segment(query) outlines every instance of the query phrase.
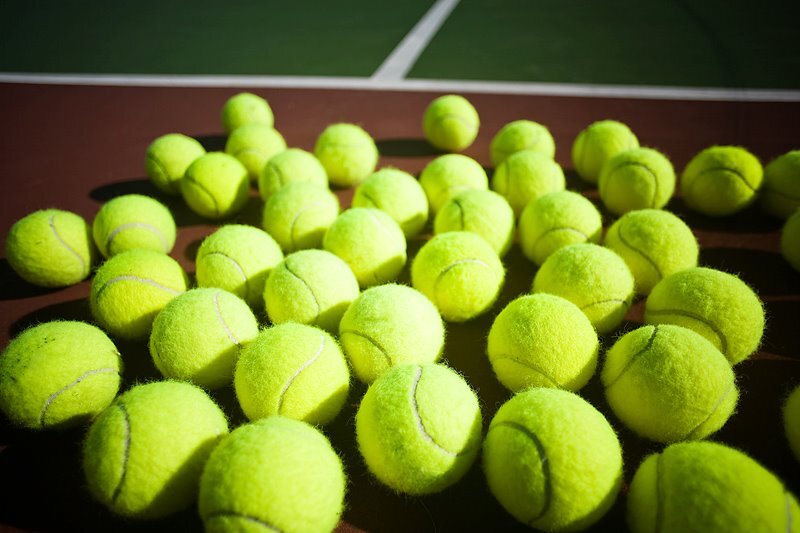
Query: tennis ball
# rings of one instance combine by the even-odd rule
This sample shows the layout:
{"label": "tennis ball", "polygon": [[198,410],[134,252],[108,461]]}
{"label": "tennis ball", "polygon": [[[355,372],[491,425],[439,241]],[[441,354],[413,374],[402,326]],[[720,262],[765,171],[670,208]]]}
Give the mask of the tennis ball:
{"label": "tennis ball", "polygon": [[488,189],[488,178],[485,171],[478,162],[467,156],[459,154],[446,154],[431,161],[423,170],[420,176],[419,181],[428,199],[428,202],[433,213],[437,213],[442,206],[453,196],[465,190],[477,189],[484,190]]}
{"label": "tennis ball", "polygon": [[601,120],[591,124],[579,133],[572,146],[572,160],[574,168],[580,177],[590,183],[597,183],[599,177],[604,164],[615,155],[625,151],[639,147],[638,139],[628,126],[620,122],[612,120]]}
{"label": "tennis ball", "polygon": [[136,194],[130,194],[114,198],[103,205],[93,220],[93,237],[98,249],[106,258],[131,249],[146,249],[168,254],[174,246],[176,237],[176,226],[172,215],[168,208],[153,198]]}
{"label": "tennis ball", "polygon": [[584,312],[600,334],[610,332],[620,324],[631,305],[634,295],[634,278],[624,260],[611,250],[595,244],[587,243],[567,246],[556,251],[544,262],[535,275],[532,288],[533,292],[545,292],[563,297],[575,304]]}
{"label": "tennis ball", "polygon": [[768,213],[780,218],[787,219],[800,207],[800,150],[793,150],[774,159],[764,168],[764,178],[759,197],[762,208]]}
{"label": "tennis ball", "polygon": [[206,218],[221,219],[237,214],[245,205],[248,199],[249,187],[248,171],[235,157],[221,152],[211,152],[194,161],[188,168],[180,183],[183,197],[187,204],[195,213]]}
{"label": "tennis ball", "polygon": [[253,313],[244,301],[231,293],[218,289],[198,288],[183,293],[168,303],[155,318],[149,342],[149,350],[155,365],[166,378],[190,381],[206,389],[216,389],[232,383],[234,366],[240,349],[258,336],[258,323]]}
{"label": "tennis ball", "polygon": [[342,187],[350,187],[358,184],[368,177],[374,171],[379,159],[379,153],[374,141],[367,132],[357,125],[344,123],[329,125],[317,139],[314,150],[315,155],[323,165],[328,176],[330,183]]}
{"label": "tennis ball", "polygon": [[503,266],[497,254],[485,240],[474,233],[461,231],[438,234],[422,246],[412,264],[411,277],[414,288],[421,292],[434,303],[445,320],[456,322],[463,322],[483,314],[494,304],[503,286],[505,274]]}
{"label": "tennis ball", "polygon": [[515,120],[503,126],[493,138],[490,144],[490,154],[493,167],[498,168],[511,154],[524,150],[532,150],[540,153],[552,159],[555,155],[555,142],[550,132],[545,126],[531,120]]}
{"label": "tennis ball", "polygon": [[339,327],[339,339],[354,371],[362,382],[371,383],[391,367],[407,363],[423,364],[437,361],[442,355],[445,331],[443,321],[436,308],[425,296],[412,288],[404,285],[388,284],[370,288],[360,294],[346,310]]}
{"label": "tennis ball", "polygon": [[721,444],[707,441],[674,443],[659,453],[649,455],[637,469],[630,486],[627,502],[627,521],[632,533],[706,533],[795,532],[800,521],[800,510],[796,499],[774,475],[744,453]]}
{"label": "tennis ball", "polygon": [[789,445],[797,459],[800,460],[800,386],[797,386],[788,397],[783,408],[783,422],[786,435]]}
{"label": "tennis ball", "polygon": [[145,169],[148,176],[155,186],[163,192],[170,195],[180,195],[180,181],[189,165],[198,158],[206,154],[205,148],[196,140],[183,134],[171,133],[157,138],[147,148],[145,158]]}
{"label": "tennis ball", "polygon": [[514,214],[517,218],[529,202],[549,192],[564,190],[566,183],[562,168],[551,157],[533,150],[521,150],[510,155],[497,167],[493,175],[491,185],[492,189],[505,197],[513,208]]}
{"label": "tennis ball", "polygon": [[13,270],[27,282],[44,287],[61,287],[76,284],[88,276],[96,257],[96,252],[91,234],[91,229],[82,217],[72,212],[55,209],[46,209],[33,212],[14,223],[9,232],[5,244],[6,259]]}
{"label": "tennis ball", "polygon": [[605,237],[604,245],[619,255],[625,261],[634,277],[636,293],[649,294],[654,286],[664,277],[679,271],[697,266],[699,249],[697,241],[689,227],[679,218],[670,212],[657,209],[644,209],[626,213],[610,226]]}
{"label": "tennis ball", "polygon": [[243,411],[249,419],[253,420],[273,415],[280,415],[318,425],[326,424],[335,418],[342,408],[349,392],[349,371],[343,353],[333,337],[321,329],[297,323],[286,323],[273,326],[262,331],[253,342],[242,349],[234,374],[234,384],[237,397]]}
{"label": "tennis ball", "polygon": [[576,531],[584,529],[597,522],[613,505],[622,484],[622,455],[619,441],[614,431],[602,414],[586,401],[574,393],[554,388],[531,388],[514,396],[502,406],[492,420],[483,444],[483,468],[490,490],[503,507],[519,521],[535,529],[545,531]]}
{"label": "tennis ball", "polygon": [[423,118],[423,129],[425,137],[431,145],[438,149],[451,152],[459,152],[469,147],[474,141],[477,136],[480,124],[478,113],[469,101],[461,95],[451,95],[439,96],[431,102],[425,111]]}
{"label": "tennis ball", "polygon": [[333,333],[337,332],[341,318],[350,304],[359,294],[358,282],[350,267],[341,259],[332,253],[322,250],[311,249],[295,252],[289,255],[271,271],[264,289],[264,297],[267,315],[273,324],[288,322],[294,322],[316,326]]}
{"label": "tennis ball", "polygon": [[356,188],[352,201],[352,207],[369,207],[383,210],[393,218],[400,226],[407,238],[411,238],[419,234],[427,222],[429,213],[428,201],[424,191],[417,179],[406,172],[393,168],[384,168],[371,175]]}
{"label": "tennis ball", "polygon": [[103,329],[112,335],[123,339],[132,340],[145,338],[150,332],[154,318],[173,298],[187,290],[187,276],[179,264],[172,258],[164,254],[147,250],[132,250],[113,256],[97,269],[91,285],[90,304],[91,312]]}
{"label": "tennis ball", "polygon": [[800,271],[800,210],[797,210],[792,216],[788,218],[782,229],[780,246],[782,255],[790,264],[795,270]]}
{"label": "tennis ball", "polygon": [[347,210],[337,217],[325,234],[323,241],[324,249],[333,253],[345,261],[352,270],[362,288],[380,284],[393,280],[398,276],[406,262],[406,241],[401,228],[389,215],[379,209],[355,207]]}
{"label": "tennis ball", "polygon": [[201,472],[208,457],[220,438],[228,433],[227,421],[222,411],[203,390],[186,382],[172,381],[160,381],[135,386],[120,396],[97,418],[88,431],[84,444],[83,469],[90,493],[113,512],[122,516],[143,519],[160,518],[189,507],[196,500]]}
{"label": "tennis ball", "polygon": [[542,196],[530,202],[523,211],[518,222],[520,246],[525,256],[539,266],[554,252],[568,245],[582,243],[598,243],[601,237],[602,227],[601,215],[592,202],[580,194],[570,191],[557,191]]}
{"label": "tennis ball", "polygon": [[704,267],[695,267],[678,272],[666,277],[654,287],[647,300],[644,315],[644,322],[648,324],[674,324],[694,330],[710,341],[734,364],[745,359],[758,349],[763,333],[765,324],[765,313],[760,299],[746,283],[732,274]]}
{"label": "tennis ball", "polygon": [[598,181],[598,188],[601,199],[610,212],[620,215],[633,210],[649,208],[659,209],[665,206],[673,195],[675,186],[675,174],[671,163],[662,153],[650,148],[634,148],[617,154],[610,158],[602,167]]}
{"label": "tennis ball", "polygon": [[468,231],[478,234],[488,242],[499,256],[503,257],[509,250],[513,242],[515,232],[514,213],[507,200],[502,196],[492,191],[484,190],[468,190],[459,193],[448,200],[439,211],[434,222],[434,233],[438,234],[453,231]]}
{"label": "tennis ball", "polygon": [[695,155],[685,168],[681,177],[681,190],[685,203],[689,208],[709,216],[726,216],[742,210],[754,201],[762,183],[763,169],[758,159],[744,148],[735,146],[713,146],[702,151]]}
{"label": "tennis ball", "polygon": [[305,423],[282,417],[272,417],[238,427],[214,449],[204,469],[199,488],[199,512],[207,532],[271,530],[327,533],[336,529],[343,511],[346,483],[341,460],[325,436],[319,431]]}
{"label": "tennis ball", "polygon": [[258,186],[261,197],[265,202],[277,191],[291,183],[298,182],[309,182],[324,188],[328,188],[328,179],[324,167],[314,155],[304,150],[297,148],[288,148],[270,158],[260,171],[258,178]]}
{"label": "tennis ball", "polygon": [[275,240],[285,252],[317,247],[321,246],[324,234],[337,218],[340,212],[339,200],[329,189],[310,182],[298,182],[289,184],[270,196],[265,205],[262,217],[262,226]]}
{"label": "tennis ball", "polygon": [[274,127],[274,115],[267,101],[263,98],[254,94],[244,92],[233,96],[226,101],[221,111],[221,119],[225,132],[229,134],[241,126],[246,124],[255,123],[262,124],[270,127]]}
{"label": "tennis ball", "polygon": [[607,353],[601,375],[607,401],[618,418],[637,434],[658,442],[670,442],[705,438],[720,429],[732,414],[737,404],[738,394],[733,371],[725,356],[711,343],[694,331],[679,326],[658,325],[641,327],[620,337]]}
{"label": "tennis ball", "polygon": [[272,237],[260,229],[248,225],[229,224],[221,227],[204,239],[198,250],[196,258],[196,274],[198,287],[217,287],[232,293],[243,299],[253,308],[262,308],[264,288],[269,273],[284,258],[281,249]]}
{"label": "tennis ball", "polygon": [[273,128],[264,124],[250,123],[241,126],[232,131],[227,140],[225,147],[225,152],[237,158],[247,170],[251,181],[256,181],[269,159],[287,149],[285,140],[279,132]]}
{"label": "tennis ball", "polygon": [[111,340],[97,327],[78,321],[54,321],[40,324],[25,330],[10,342],[0,357],[0,407],[10,421],[16,425],[33,429],[60,428],[78,425],[97,415],[111,403],[118,391],[122,364],[119,353]]}
{"label": "tennis ball", "polygon": [[476,394],[459,374],[444,366],[433,364],[413,365],[407,364],[392,368],[379,377],[367,390],[356,414],[356,437],[360,451],[368,468],[379,481],[401,494],[421,495],[438,492],[454,484],[462,478],[474,461],[480,448],[482,418]]}

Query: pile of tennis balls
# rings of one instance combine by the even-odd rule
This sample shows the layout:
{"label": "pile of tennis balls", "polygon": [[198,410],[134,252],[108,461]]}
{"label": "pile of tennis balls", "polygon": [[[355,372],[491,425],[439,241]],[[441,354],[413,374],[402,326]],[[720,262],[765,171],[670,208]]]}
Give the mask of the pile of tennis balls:
{"label": "pile of tennis balls", "polygon": [[[597,522],[616,500],[623,482],[622,451],[612,421],[667,447],[636,465],[627,497],[629,527],[634,531],[788,531],[800,524],[800,507],[777,478],[742,452],[704,439],[720,429],[733,414],[739,397],[734,367],[758,350],[766,318],[759,296],[738,276],[698,265],[698,243],[688,225],[664,208],[679,184],[667,156],[644,146],[626,125],[609,119],[588,125],[573,142],[572,160],[579,177],[597,186],[602,204],[618,218],[604,232],[600,210],[583,195],[567,190],[563,169],[554,161],[555,142],[545,125],[519,119],[502,127],[491,142],[492,180],[477,161],[459,153],[474,142],[480,126],[477,110],[463,96],[445,95],[432,101],[422,119],[425,138],[443,152],[416,177],[398,168],[375,169],[380,156],[371,135],[355,124],[333,124],[319,134],[313,153],[286,146],[265,99],[245,92],[227,100],[220,115],[228,138],[224,152],[209,152],[191,137],[172,132],[153,141],[144,157],[148,176],[164,195],[181,195],[190,209],[208,219],[229,220],[242,210],[255,183],[264,202],[262,228],[225,222],[198,247],[194,281],[171,256],[177,226],[169,210],[154,197],[123,195],[104,204],[90,225],[77,214],[48,208],[18,220],[6,239],[6,259],[23,280],[45,287],[63,287],[93,276],[88,296],[95,324],[54,320],[19,333],[0,356],[0,407],[12,423],[36,430],[88,424],[83,464],[89,492],[116,514],[143,519],[160,518],[197,503],[207,530],[329,531],[336,527],[345,506],[346,478],[342,461],[322,429],[340,413],[351,392],[351,374],[369,386],[355,416],[355,438],[365,463],[376,479],[398,493],[423,496],[457,484],[481,454],[488,489],[511,515],[528,526],[545,531],[579,531]],[[727,216],[759,199],[765,212],[787,220],[781,243],[787,262],[800,271],[800,150],[787,153],[765,167],[743,147],[713,146],[698,153],[683,170],[679,185],[686,206],[708,216]],[[490,311],[497,314],[487,334],[486,354],[498,381],[514,393],[484,429],[480,399],[461,374],[441,362],[447,322],[467,322]],[[119,391],[124,359],[112,339],[147,341],[153,364],[165,378]],[[505,278],[503,258],[515,242],[538,268],[528,293],[495,310]],[[598,370],[601,334],[620,333],[604,355],[600,376],[614,420],[610,421],[577,393]],[[207,391],[232,385],[248,423],[234,429]],[[786,442],[800,459],[800,386],[785,402]],[[636,295],[646,298],[643,326],[626,333],[618,330]],[[351,208],[343,210],[330,187],[355,187]],[[411,286],[394,282],[410,260]],[[425,241],[413,258],[406,253],[409,239]],[[271,325],[258,324],[263,312]]]}

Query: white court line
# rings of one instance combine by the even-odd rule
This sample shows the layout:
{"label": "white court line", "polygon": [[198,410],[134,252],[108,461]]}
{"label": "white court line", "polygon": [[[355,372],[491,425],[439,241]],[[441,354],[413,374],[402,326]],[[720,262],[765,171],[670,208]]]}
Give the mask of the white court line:
{"label": "white court line", "polygon": [[412,29],[385,60],[372,76],[372,80],[399,80],[404,79],[417,60],[420,55],[456,6],[460,0],[438,0]]}
{"label": "white court line", "polygon": [[780,102],[800,103],[800,91],[776,89],[736,89],[720,88],[575,84],[532,82],[504,82],[465,80],[437,80],[419,79],[379,80],[363,77],[262,76],[159,75],[117,74],[66,74],[0,73],[0,83],[153,87],[213,87],[238,88],[340,89],[453,93],[474,93],[640,99],[719,101]]}

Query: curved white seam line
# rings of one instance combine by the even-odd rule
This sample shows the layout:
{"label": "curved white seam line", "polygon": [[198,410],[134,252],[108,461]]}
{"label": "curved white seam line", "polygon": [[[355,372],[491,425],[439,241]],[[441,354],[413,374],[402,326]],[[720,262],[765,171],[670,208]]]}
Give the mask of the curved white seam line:
{"label": "curved white seam line", "polygon": [[425,439],[442,451],[447,454],[454,457],[458,456],[458,454],[446,449],[437,443],[427,431],[425,428],[418,409],[418,404],[416,398],[416,394],[418,386],[422,373],[422,368],[417,366],[417,372],[412,387],[411,394],[412,410],[418,429]]}
{"label": "curved white seam line", "polygon": [[98,290],[96,299],[99,299],[100,295],[112,284],[121,281],[138,281],[175,294],[179,294],[184,291],[177,290],[158,283],[149,279],[131,275],[122,275],[110,279]]}
{"label": "curved white seam line", "polygon": [[320,356],[325,346],[325,336],[321,334],[321,343],[316,353],[300,367],[295,372],[290,378],[284,386],[280,394],[277,413],[280,414],[284,399],[287,391],[294,381],[305,369],[316,361]]}
{"label": "curved white seam line", "polygon": [[322,204],[322,201],[318,201],[307,205],[300,209],[291,220],[290,227],[289,235],[292,245],[293,249],[295,245],[294,238],[295,226],[300,217],[307,211],[313,208]]}
{"label": "curved white seam line", "polygon": [[153,225],[143,222],[130,222],[117,227],[108,235],[106,243],[106,250],[110,250],[113,239],[121,232],[129,228],[140,227],[148,230],[156,234],[157,237],[161,240],[165,253],[169,253],[169,249],[166,237],[163,234],[158,228]]}
{"label": "curved white seam line", "polygon": [[86,263],[82,257],[61,237],[56,228],[54,222],[55,215],[51,215],[48,222],[51,229],[54,235],[59,242],[80,261],[83,274],[88,274],[87,269]]}
{"label": "curved white seam line", "polygon": [[56,398],[69,389],[80,383],[86,378],[99,373],[119,373],[115,368],[101,368],[89,371],[80,376],[72,382],[64,386],[49,396],[45,402],[41,410],[39,419],[41,427],[44,427],[44,422],[48,408]]}
{"label": "curved white seam line", "polygon": [[230,340],[239,347],[240,343],[231,330],[225,321],[222,315],[218,300],[219,292],[215,292],[213,302],[214,300],[214,305],[217,316],[225,331]]}

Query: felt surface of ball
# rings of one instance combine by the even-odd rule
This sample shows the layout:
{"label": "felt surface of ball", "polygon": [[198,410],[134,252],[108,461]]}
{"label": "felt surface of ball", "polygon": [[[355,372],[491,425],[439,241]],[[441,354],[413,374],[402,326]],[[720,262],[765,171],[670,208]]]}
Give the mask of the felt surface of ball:
{"label": "felt surface of ball", "polygon": [[33,212],[16,221],[9,231],[5,244],[6,259],[13,270],[25,281],[43,287],[61,287],[75,284],[86,278],[90,273],[97,254],[91,233],[91,228],[82,217],[72,212],[55,209],[46,209]]}
{"label": "felt surface of ball", "polygon": [[515,120],[503,126],[493,138],[490,144],[490,155],[493,166],[497,169],[511,154],[524,150],[532,150],[540,153],[552,159],[555,155],[555,141],[546,126],[530,120]]}
{"label": "felt surface of ball", "polygon": [[763,181],[763,169],[758,159],[746,149],[736,146],[713,146],[696,154],[685,168],[681,177],[681,193],[686,204],[689,208],[709,216],[725,216],[738,212],[750,205],[755,199]]}
{"label": "felt surface of ball", "polygon": [[232,131],[226,142],[225,152],[237,158],[247,170],[251,181],[258,180],[260,173],[270,159],[286,149],[286,143],[282,135],[272,127],[263,124],[251,123],[239,127]]}
{"label": "felt surface of ball", "polygon": [[311,182],[301,182],[289,184],[270,196],[265,205],[262,217],[262,226],[275,240],[285,252],[320,247],[325,233],[341,212],[338,197],[327,188]]}
{"label": "felt surface of ball", "polygon": [[54,321],[39,324],[22,332],[11,341],[0,357],[0,408],[14,425],[35,429],[71,427],[84,423],[101,412],[115,397],[119,387],[122,364],[120,355],[112,341],[97,327],[78,321]]}
{"label": "felt surface of ball", "polygon": [[412,263],[411,274],[413,287],[425,295],[435,304],[441,315],[446,321],[463,322],[483,314],[494,304],[503,286],[505,275],[503,265],[495,251],[483,238],[471,232],[456,231],[436,235],[421,248]]}
{"label": "felt surface of ball", "polygon": [[598,181],[599,194],[606,207],[613,213],[620,215],[633,210],[649,208],[660,209],[666,205],[674,193],[676,177],[672,165],[667,157],[658,151],[650,148],[634,148],[617,154],[609,159],[601,169]]}
{"label": "felt surface of ball", "polygon": [[117,197],[105,203],[94,218],[92,230],[95,243],[103,256],[109,257],[130,249],[146,249],[168,254],[174,246],[177,232],[174,219],[168,208],[153,198],[143,195],[131,194]]}
{"label": "felt surface of ball", "polygon": [[477,136],[480,124],[479,115],[471,103],[464,96],[451,94],[442,96],[433,100],[426,109],[423,118],[423,130],[425,137],[432,146],[441,150],[452,152],[459,152],[469,147]]}
{"label": "felt surface of ball", "polygon": [[425,167],[420,175],[419,182],[426,194],[431,211],[435,214],[453,196],[465,190],[476,189],[484,190],[488,189],[488,178],[485,171],[478,162],[467,156],[460,154],[446,154],[433,160]]}
{"label": "felt surface of ball", "polygon": [[258,178],[258,184],[259,192],[263,200],[267,201],[271,195],[291,183],[298,182],[309,182],[324,188],[328,188],[328,179],[324,167],[314,155],[304,150],[297,148],[288,148],[270,158],[260,171]]}
{"label": "felt surface of ball", "polygon": [[206,389],[216,389],[232,383],[234,368],[240,349],[258,336],[258,322],[246,302],[225,290],[209,288],[197,288],[183,293],[168,303],[155,319],[149,341],[149,350],[155,365],[164,377],[192,382]]}
{"label": "felt surface of ball", "polygon": [[445,331],[443,321],[436,308],[426,297],[414,289],[405,285],[387,284],[370,288],[360,294],[346,310],[339,327],[339,338],[345,353],[357,377],[365,383],[371,383],[392,367],[407,363],[419,364],[435,362],[442,356]]}
{"label": "felt surface of ball", "polygon": [[483,444],[483,468],[490,490],[504,508],[520,522],[540,531],[575,531],[585,529],[599,520],[614,503],[622,483],[622,455],[619,440],[606,419],[590,404],[574,393],[553,388],[531,388],[514,396],[502,406],[492,420]]}
{"label": "felt surface of ball", "polygon": [[745,282],[732,274],[704,267],[697,267],[681,271],[666,277],[654,287],[647,300],[644,315],[644,322],[648,324],[674,324],[694,330],[710,341],[734,364],[744,360],[757,350],[763,334],[765,325],[765,312],[759,297]]}
{"label": "felt surface of ball", "polygon": [[337,217],[325,234],[322,248],[333,253],[345,261],[354,273],[359,283],[360,287],[364,288],[385,283],[396,278],[407,261],[405,237],[401,228],[389,215],[379,209],[355,207],[347,210]]}
{"label": "felt surface of ball", "polygon": [[514,212],[506,199],[498,193],[486,190],[466,190],[453,197],[444,204],[436,216],[434,223],[434,233],[438,234],[453,231],[466,231],[475,233],[485,239],[500,257],[505,256],[513,243],[515,232],[515,225]]}
{"label": "felt surface of ball", "polygon": [[392,217],[400,226],[407,238],[412,238],[421,232],[428,220],[429,211],[428,200],[422,187],[415,177],[408,173],[394,168],[384,168],[371,175],[356,188],[352,201],[352,207],[367,207],[376,208],[384,211]]}
{"label": "felt surface of ball", "polygon": [[243,92],[235,95],[227,100],[221,110],[221,119],[225,132],[229,134],[241,126],[246,124],[255,123],[262,124],[270,127],[274,127],[274,116],[271,108],[265,99],[255,94]]}
{"label": "felt surface of ball", "polygon": [[783,407],[783,423],[788,443],[796,458],[800,461],[800,386],[797,386],[789,395]]}
{"label": "felt surface of ball", "polygon": [[180,184],[183,197],[189,207],[200,216],[213,219],[222,219],[238,213],[247,202],[249,190],[248,170],[233,156],[220,152],[211,152],[194,161],[188,168]]}
{"label": "felt surface of ball", "polygon": [[793,150],[774,159],[765,167],[763,183],[759,195],[760,204],[767,213],[780,218],[787,219],[800,207],[800,150]]}
{"label": "felt surface of ball", "polygon": [[547,258],[535,275],[532,288],[533,292],[545,292],[563,297],[575,304],[584,312],[600,334],[610,332],[620,324],[631,305],[634,295],[634,278],[624,260],[612,251],[599,245],[587,243],[567,246],[558,250]]}
{"label": "felt surface of ball", "polygon": [[518,228],[520,246],[525,256],[539,266],[553,253],[560,248],[573,244],[586,243],[597,243],[601,240],[602,222],[600,213],[591,201],[580,194],[570,191],[558,191],[544,195],[530,202],[523,211],[519,219]]}
{"label": "felt surface of ball", "polygon": [[283,259],[283,254],[279,246],[269,234],[252,226],[236,224],[230,224],[221,227],[204,239],[198,250],[196,258],[196,274],[198,287],[217,287],[232,293],[244,300],[254,309],[263,307],[264,287],[269,274]]}
{"label": "felt surface of ball", "polygon": [[480,448],[482,418],[477,396],[464,379],[454,371],[444,366],[433,364],[397,366],[386,372],[369,387],[356,414],[356,439],[365,463],[378,480],[399,493],[420,495],[438,492],[454,484],[462,478],[474,461]]}
{"label": "felt surface of ball", "polygon": [[566,184],[563,169],[550,157],[534,150],[523,150],[514,153],[505,159],[496,169],[493,175],[491,185],[492,189],[506,198],[513,209],[515,216],[518,217],[529,202],[547,193],[565,189]]}
{"label": "felt surface of ball", "polygon": [[653,287],[664,277],[679,271],[697,266],[699,247],[696,239],[690,228],[679,218],[670,212],[656,209],[645,209],[626,213],[610,226],[605,236],[604,245],[622,257],[634,276],[636,293],[649,294]]}
{"label": "felt surface of ball", "polygon": [[593,123],[579,133],[572,146],[572,160],[575,170],[582,179],[590,183],[597,183],[599,177],[604,164],[615,155],[625,151],[639,147],[639,142],[636,136],[627,125],[615,120],[602,120]]}
{"label": "felt surface of ball", "polygon": [[774,475],[742,452],[718,443],[701,441],[672,444],[660,453],[649,455],[637,469],[630,486],[627,503],[627,521],[632,533],[697,533],[796,532],[800,523],[800,510],[796,499]]}
{"label": "felt surface of ball", "polygon": [[288,322],[294,322],[316,326],[333,333],[337,333],[341,318],[350,304],[359,294],[358,281],[349,266],[341,259],[328,251],[310,249],[296,252],[289,255],[271,271],[264,288],[264,297],[267,315],[273,324]]}
{"label": "felt surface of ball", "polygon": [[574,304],[560,297],[544,293],[518,297],[507,305],[496,317],[488,333],[487,355],[497,378],[505,387],[515,392],[531,387],[553,387],[576,391],[583,387],[594,374],[598,359],[599,343],[597,334],[588,319]]}
{"label": "felt surface of ball", "polygon": [[798,210],[787,220],[782,229],[780,245],[781,252],[783,256],[796,271],[800,272],[800,210]]}
{"label": "felt surface of ball", "polygon": [[299,531],[313,533],[326,533],[335,529],[343,512],[346,484],[341,460],[324,434],[307,424],[282,417],[272,417],[238,427],[210,455],[200,482],[199,512],[208,533],[219,533],[233,531]]}
{"label": "felt surface of ball", "polygon": [[227,421],[222,411],[203,390],[186,382],[170,381],[157,381],[133,387],[115,400],[93,423],[84,442],[83,469],[90,493],[115,514],[138,519],[153,519],[160,518],[189,507],[196,500],[200,477],[207,458],[220,439],[228,433]]}
{"label": "felt surface of ball", "polygon": [[274,415],[280,415],[318,425],[329,423],[341,411],[349,391],[349,372],[345,357],[336,341],[330,334],[316,327],[294,323],[286,323],[273,326],[262,331],[257,338],[241,351],[234,375],[234,383],[237,399],[247,417],[252,420]]}
{"label": "felt surface of ball", "polygon": [[354,124],[341,123],[328,126],[317,139],[314,150],[314,154],[322,164],[327,174],[331,184],[342,187],[348,187],[356,185],[361,182],[374,172],[379,158],[379,152],[372,137],[362,128]]}
{"label": "felt surface of ball", "polygon": [[145,157],[145,169],[148,176],[153,183],[161,191],[170,195],[180,195],[180,181],[189,165],[198,158],[206,154],[205,148],[194,138],[179,133],[170,133],[157,138],[148,146]]}

